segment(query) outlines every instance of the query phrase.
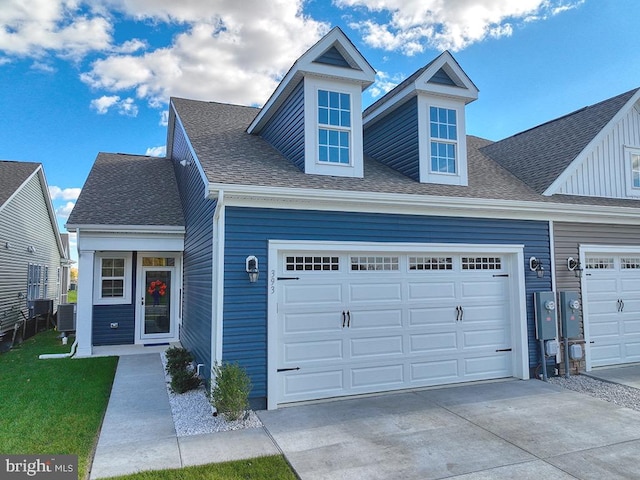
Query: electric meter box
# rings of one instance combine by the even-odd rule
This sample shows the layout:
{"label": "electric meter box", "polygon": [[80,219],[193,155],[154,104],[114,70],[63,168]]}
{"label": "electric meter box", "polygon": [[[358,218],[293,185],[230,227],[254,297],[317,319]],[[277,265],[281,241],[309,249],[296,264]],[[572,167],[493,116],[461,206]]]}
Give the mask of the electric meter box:
{"label": "electric meter box", "polygon": [[581,321],[581,307],[578,292],[567,291],[565,292],[560,292],[560,314],[562,333],[563,338],[571,339],[572,338],[579,338],[581,335],[580,327]]}
{"label": "electric meter box", "polygon": [[557,336],[557,311],[554,292],[534,292],[534,301],[536,328],[536,336],[538,340],[546,340],[555,339]]}

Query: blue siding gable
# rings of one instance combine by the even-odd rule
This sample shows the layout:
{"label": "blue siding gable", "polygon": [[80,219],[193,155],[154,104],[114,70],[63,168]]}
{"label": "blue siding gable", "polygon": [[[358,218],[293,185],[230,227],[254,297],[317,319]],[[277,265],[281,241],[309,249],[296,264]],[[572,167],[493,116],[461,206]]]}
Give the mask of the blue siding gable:
{"label": "blue siding gable", "polygon": [[364,125],[363,148],[365,155],[369,156],[408,176],[416,181],[420,181],[419,160],[417,99],[413,98],[385,117],[371,125]]}
{"label": "blue siding gable", "polygon": [[[205,186],[197,169],[183,132],[175,122],[172,158],[185,220],[185,234],[183,260],[183,299],[182,326],[180,332],[180,340],[183,346],[193,354],[197,362],[211,365],[212,289],[213,275],[212,267],[213,251],[213,218],[216,202],[205,198]],[[186,167],[182,167],[179,162],[185,160],[192,162]],[[210,372],[206,371],[202,373],[208,376]]]}
{"label": "blue siding gable", "polygon": [[237,362],[244,366],[250,374],[253,384],[252,399],[266,398],[267,366],[267,301],[268,275],[262,274],[256,284],[248,284],[243,264],[247,255],[257,255],[262,272],[267,272],[268,244],[269,239],[292,240],[383,242],[513,244],[524,244],[528,342],[530,367],[534,369],[538,362],[532,303],[533,292],[552,289],[549,275],[539,279],[528,267],[528,258],[533,255],[541,259],[546,266],[550,264],[549,230],[548,222],[426,216],[264,209],[227,207],[226,212],[223,349],[223,361]]}
{"label": "blue siding gable", "polygon": [[344,58],[337,49],[336,47],[332,47],[324,53],[321,56],[314,60],[314,62],[319,63],[348,68],[351,68],[350,64]]}
{"label": "blue siding gable", "polygon": [[301,170],[304,171],[305,160],[304,127],[304,82],[300,81],[291,94],[284,102],[262,131],[261,136]]}

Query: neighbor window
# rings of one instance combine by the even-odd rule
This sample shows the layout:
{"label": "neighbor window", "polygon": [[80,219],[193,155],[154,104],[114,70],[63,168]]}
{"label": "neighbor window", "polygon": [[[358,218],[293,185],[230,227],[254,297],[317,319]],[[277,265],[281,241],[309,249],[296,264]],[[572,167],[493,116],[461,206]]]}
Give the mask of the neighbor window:
{"label": "neighbor window", "polygon": [[457,133],[457,115],[456,110],[446,108],[430,106],[429,111],[430,145],[431,171],[435,173],[457,174],[457,155],[456,153],[458,136]]}
{"label": "neighbor window", "polygon": [[350,165],[351,106],[350,94],[318,89],[318,162],[345,165]]}
{"label": "neighbor window", "polygon": [[640,188],[640,154],[631,154],[631,160],[632,180],[632,184],[633,188]]}

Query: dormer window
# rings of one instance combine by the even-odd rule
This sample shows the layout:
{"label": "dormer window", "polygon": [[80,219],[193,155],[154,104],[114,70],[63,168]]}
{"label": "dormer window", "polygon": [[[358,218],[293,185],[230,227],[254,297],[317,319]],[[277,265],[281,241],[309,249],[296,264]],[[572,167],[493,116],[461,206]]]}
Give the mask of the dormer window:
{"label": "dormer window", "polygon": [[452,109],[430,106],[429,111],[431,167],[431,172],[446,174],[456,174],[458,169],[456,151],[458,135],[457,132],[457,117],[456,110]]}
{"label": "dormer window", "polygon": [[351,108],[350,94],[333,91],[318,89],[318,161],[324,163],[350,165]]}
{"label": "dormer window", "polygon": [[640,148],[632,147],[624,147],[625,155],[625,162],[626,170],[625,174],[626,180],[626,193],[628,197],[633,197],[637,198],[640,197]]}

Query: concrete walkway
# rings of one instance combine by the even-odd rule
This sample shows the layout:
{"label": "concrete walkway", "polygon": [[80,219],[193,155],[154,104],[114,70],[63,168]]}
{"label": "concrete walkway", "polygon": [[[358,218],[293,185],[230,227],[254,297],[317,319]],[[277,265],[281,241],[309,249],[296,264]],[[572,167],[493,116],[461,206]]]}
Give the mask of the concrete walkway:
{"label": "concrete walkway", "polygon": [[585,374],[586,375],[597,379],[629,386],[640,390],[640,363],[635,364],[625,365],[610,367],[598,367]]}
{"label": "concrete walkway", "polygon": [[[534,479],[623,479],[640,478],[640,412],[622,407],[537,380],[489,382],[304,404],[257,413],[266,427],[177,438],[174,427],[159,353],[121,356],[90,476],[94,479],[148,470],[173,468],[283,453],[302,480],[333,479],[365,480],[454,478],[460,480],[529,478]],[[640,384],[640,365],[598,371],[605,380],[623,379],[626,384]]]}
{"label": "concrete walkway", "polygon": [[264,429],[258,428],[183,437],[177,437],[173,421],[166,388],[162,363],[158,353],[129,355],[120,357],[109,402],[89,477],[95,479],[132,473],[140,471],[173,468],[269,455],[280,453]]}

